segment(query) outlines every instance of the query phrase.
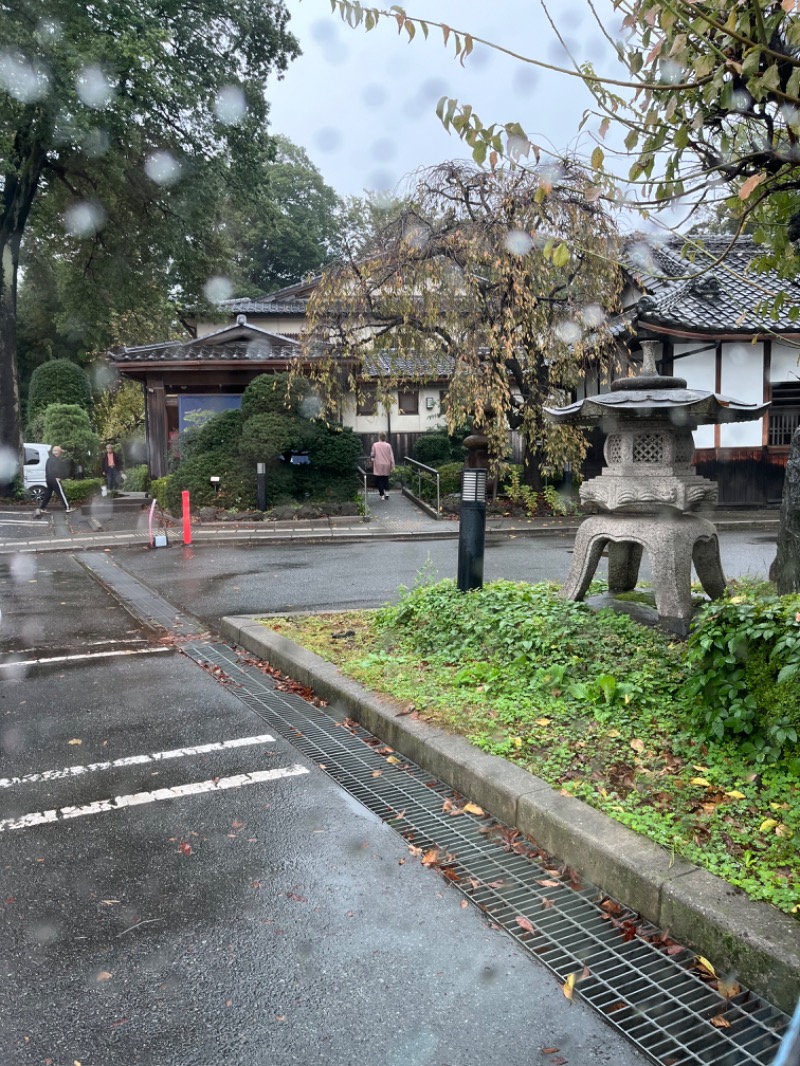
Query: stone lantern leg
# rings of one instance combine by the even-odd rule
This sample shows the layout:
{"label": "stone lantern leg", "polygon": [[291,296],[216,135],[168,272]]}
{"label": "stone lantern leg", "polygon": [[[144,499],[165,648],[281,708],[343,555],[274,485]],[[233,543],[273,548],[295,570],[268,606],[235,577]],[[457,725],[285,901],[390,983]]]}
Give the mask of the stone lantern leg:
{"label": "stone lantern leg", "polygon": [[600,424],[607,434],[604,453],[607,465],[599,476],[580,486],[581,501],[598,506],[602,513],[585,518],[577,533],[571,570],[560,594],[566,599],[583,600],[604,550],[608,551],[608,584],[611,595],[632,591],[636,586],[643,552],[647,552],[651,566],[659,625],[681,636],[687,635],[692,617],[691,574],[693,564],[704,591],[713,599],[723,596],[726,584],[720,560],[718,537],[713,523],[694,512],[699,508],[717,504],[717,484],[697,475],[691,463],[694,451],[693,430],[700,424],[746,420],[759,417],[767,405],[746,405],[715,394],[687,389],[685,380],[656,373],[653,341],[643,340],[644,363],[642,375],[612,381],[610,393],[585,399],[565,408],[545,409],[548,418],[559,423],[586,425]]}

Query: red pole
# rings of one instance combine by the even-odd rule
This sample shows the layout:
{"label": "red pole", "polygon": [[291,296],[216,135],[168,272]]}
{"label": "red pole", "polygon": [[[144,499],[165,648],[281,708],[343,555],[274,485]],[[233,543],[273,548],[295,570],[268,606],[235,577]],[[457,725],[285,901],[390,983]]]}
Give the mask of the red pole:
{"label": "red pole", "polygon": [[182,490],[182,497],[183,531],[183,541],[184,545],[191,545],[190,502],[190,495],[188,490]]}

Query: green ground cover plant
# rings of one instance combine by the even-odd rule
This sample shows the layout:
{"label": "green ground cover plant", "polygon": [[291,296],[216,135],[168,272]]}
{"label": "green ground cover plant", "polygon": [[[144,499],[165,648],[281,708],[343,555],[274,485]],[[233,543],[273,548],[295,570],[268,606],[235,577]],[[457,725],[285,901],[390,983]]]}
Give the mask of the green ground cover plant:
{"label": "green ground cover plant", "polygon": [[[557,788],[588,803],[678,855],[704,867],[758,899],[800,917],[800,800],[796,784],[800,774],[795,665],[800,659],[800,597],[764,597],[762,589],[745,590],[701,610],[688,643],[679,642],[624,615],[559,599],[557,585],[497,582],[463,595],[451,580],[404,590],[399,602],[376,611],[268,618],[264,623],[337,664],[346,675],[402,702],[408,712],[465,736],[478,747],[527,768]],[[749,709],[736,719],[736,700]]]}

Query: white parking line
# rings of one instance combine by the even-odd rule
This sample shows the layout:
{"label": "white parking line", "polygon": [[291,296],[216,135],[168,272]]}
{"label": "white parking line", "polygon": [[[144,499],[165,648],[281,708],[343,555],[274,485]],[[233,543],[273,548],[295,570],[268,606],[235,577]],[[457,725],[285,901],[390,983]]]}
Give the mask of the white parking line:
{"label": "white parking line", "polygon": [[34,773],[18,777],[0,778],[0,789],[28,783],[46,782],[83,775],[92,772],[143,764],[209,753],[274,742],[275,738],[271,735],[265,734],[208,743],[201,745],[145,754],[129,756],[110,761],[106,761],[83,765],[75,765],[62,768]]}
{"label": "white parking line", "polygon": [[7,669],[46,664],[110,657],[150,654],[174,651],[171,647],[163,646],[155,646],[142,649],[127,649],[111,651],[38,658],[27,660],[14,660],[0,663],[0,669]]}
{"label": "white parking line", "polygon": [[159,789],[154,791],[118,796],[114,798],[96,801],[83,806],[64,807],[57,810],[34,812],[19,817],[0,820],[0,833],[50,823],[161,801],[225,790],[306,774],[310,772],[308,768],[298,765],[261,771],[224,778],[220,778]]}

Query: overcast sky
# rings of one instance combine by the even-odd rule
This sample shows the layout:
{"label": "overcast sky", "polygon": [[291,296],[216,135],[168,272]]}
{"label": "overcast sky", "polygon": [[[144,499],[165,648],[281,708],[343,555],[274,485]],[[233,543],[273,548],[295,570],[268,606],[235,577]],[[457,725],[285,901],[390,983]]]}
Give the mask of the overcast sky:
{"label": "overcast sky", "polygon": [[[477,45],[463,67],[442,44],[441,31],[432,30],[427,42],[419,32],[412,43],[386,20],[370,32],[350,28],[331,12],[329,0],[287,0],[292,28],[305,54],[291,64],[284,80],[269,87],[272,131],[286,135],[304,148],[327,182],[341,195],[394,188],[409,172],[448,159],[469,157],[469,151],[458,138],[445,132],[434,112],[437,101],[445,94],[471,104],[484,123],[519,121],[531,139],[560,153],[577,148],[588,157],[594,144],[586,133],[578,140],[578,122],[592,100],[580,80],[540,70]],[[406,11],[485,38],[527,56],[560,65],[569,65],[537,0],[407,0]],[[619,77],[621,70],[583,0],[552,0],[552,8],[575,56]],[[607,27],[613,36],[616,22],[609,0],[598,0],[597,9],[608,14]]]}

